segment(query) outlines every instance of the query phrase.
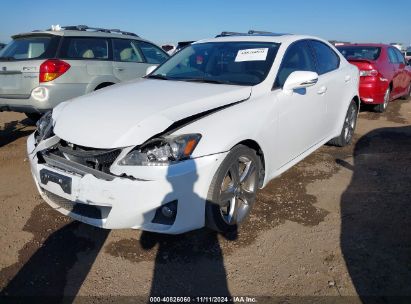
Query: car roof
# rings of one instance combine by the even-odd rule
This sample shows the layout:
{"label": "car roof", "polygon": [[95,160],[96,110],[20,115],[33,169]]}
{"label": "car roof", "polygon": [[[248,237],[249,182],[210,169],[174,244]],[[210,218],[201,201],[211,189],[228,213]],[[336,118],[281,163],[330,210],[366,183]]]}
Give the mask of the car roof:
{"label": "car roof", "polygon": [[124,38],[131,39],[144,40],[134,33],[118,30],[120,29],[109,29],[89,27],[84,25],[79,25],[75,26],[68,26],[58,27],[58,29],[54,28],[49,29],[45,30],[34,30],[34,31],[17,34],[12,36],[13,39],[21,37],[41,35],[44,34],[48,35],[63,36],[97,37],[114,38]]}
{"label": "car roof", "polygon": [[220,42],[262,42],[285,43],[291,43],[298,40],[307,39],[313,39],[315,40],[326,41],[317,37],[305,35],[287,34],[276,34],[239,34],[223,36],[218,36],[214,38],[207,39],[203,39],[194,43]]}
{"label": "car roof", "polygon": [[390,45],[379,43],[353,43],[351,44],[346,44],[337,46],[338,48],[341,47],[351,47],[355,46],[364,47],[390,47]]}

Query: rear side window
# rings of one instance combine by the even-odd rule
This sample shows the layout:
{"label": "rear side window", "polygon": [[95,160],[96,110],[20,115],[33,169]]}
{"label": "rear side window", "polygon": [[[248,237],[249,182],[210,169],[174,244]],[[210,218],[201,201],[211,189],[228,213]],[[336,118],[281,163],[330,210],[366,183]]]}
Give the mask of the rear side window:
{"label": "rear side window", "polygon": [[299,41],[289,46],[286,52],[278,72],[276,80],[274,84],[274,88],[281,88],[290,74],[295,71],[309,71],[316,72],[315,62],[314,62],[311,50],[307,42],[308,41]]}
{"label": "rear side window", "polygon": [[314,40],[311,40],[310,43],[313,49],[317,64],[318,74],[321,75],[334,70],[338,69],[340,63],[340,59],[338,55],[328,46],[322,42]]}
{"label": "rear side window", "polygon": [[147,63],[154,64],[161,64],[166,61],[169,57],[165,52],[158,47],[155,46],[149,43],[143,42],[144,41],[139,41],[138,43],[143,54],[147,62]]}
{"label": "rear side window", "polygon": [[396,54],[397,59],[397,63],[404,64],[405,64],[405,59],[403,55],[398,49],[394,49],[394,50]]}
{"label": "rear side window", "polygon": [[397,63],[398,60],[396,54],[395,55],[395,50],[392,48],[388,48],[388,56],[390,63]]}
{"label": "rear side window", "polygon": [[137,62],[139,63],[144,62],[143,58],[140,51],[138,47],[133,41],[124,39],[113,39],[113,57],[115,61],[126,62]]}
{"label": "rear side window", "polygon": [[51,58],[55,57],[56,52],[58,44],[60,38],[55,36],[29,36],[15,39],[6,46],[2,51],[1,56],[10,60],[17,60],[40,59]]}
{"label": "rear side window", "polygon": [[60,58],[73,59],[98,60],[104,60],[109,59],[109,43],[108,39],[102,38],[80,37],[64,37],[60,52]]}

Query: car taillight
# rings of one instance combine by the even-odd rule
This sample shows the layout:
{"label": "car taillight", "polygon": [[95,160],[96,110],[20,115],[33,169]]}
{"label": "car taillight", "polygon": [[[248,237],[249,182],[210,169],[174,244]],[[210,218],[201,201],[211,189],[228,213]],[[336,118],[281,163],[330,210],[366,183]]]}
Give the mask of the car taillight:
{"label": "car taillight", "polygon": [[43,62],[40,66],[39,81],[40,83],[44,82],[48,82],[53,80],[59,77],[65,73],[70,67],[71,66],[67,63],[61,60],[55,59],[50,59]]}
{"label": "car taillight", "polygon": [[360,70],[360,76],[366,77],[364,76],[369,76],[373,77],[378,76],[378,71],[373,69],[374,70]]}

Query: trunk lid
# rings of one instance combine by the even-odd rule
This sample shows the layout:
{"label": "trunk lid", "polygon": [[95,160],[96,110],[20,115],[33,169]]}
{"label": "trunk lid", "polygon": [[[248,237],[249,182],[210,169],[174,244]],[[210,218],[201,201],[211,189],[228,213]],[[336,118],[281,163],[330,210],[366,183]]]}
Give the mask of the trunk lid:
{"label": "trunk lid", "polygon": [[54,131],[56,135],[65,140],[78,145],[96,148],[115,148],[138,145],[155,135],[160,133],[176,121],[219,107],[247,99],[251,93],[251,87],[216,84],[195,83],[180,81],[142,79],[135,81],[118,84],[75,99],[70,102],[64,103],[57,107],[52,115],[55,120]]}
{"label": "trunk lid", "polygon": [[45,60],[29,60],[25,61],[0,61],[0,98],[2,97],[6,98],[7,95],[21,96],[23,98],[30,95],[32,90],[39,85],[39,70],[41,63]]}
{"label": "trunk lid", "polygon": [[352,64],[358,67],[360,71],[361,70],[370,70],[375,69],[375,62],[371,60],[363,59],[349,59],[348,61]]}

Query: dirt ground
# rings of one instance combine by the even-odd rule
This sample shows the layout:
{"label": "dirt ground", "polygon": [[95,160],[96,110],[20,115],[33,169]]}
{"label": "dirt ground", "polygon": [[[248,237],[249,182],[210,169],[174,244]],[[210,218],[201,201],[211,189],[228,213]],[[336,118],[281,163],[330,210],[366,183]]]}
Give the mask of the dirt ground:
{"label": "dirt ground", "polygon": [[391,103],[386,114],[376,114],[364,108],[361,112],[353,144],[344,148],[325,146],[273,181],[259,193],[257,202],[248,222],[233,235],[221,235],[204,229],[177,236],[167,236],[133,230],[103,230],[72,221],[53,210],[39,198],[31,177],[25,151],[25,140],[34,128],[23,115],[15,113],[0,113],[0,281],[1,295],[34,295],[65,296],[72,300],[74,296],[124,296],[136,296],[146,302],[150,295],[178,296],[189,295],[267,296],[284,297],[274,299],[322,299],[328,301],[346,295],[344,302],[361,303],[374,303],[374,296],[384,296],[383,302],[393,296],[411,296],[411,101],[397,100]]}

